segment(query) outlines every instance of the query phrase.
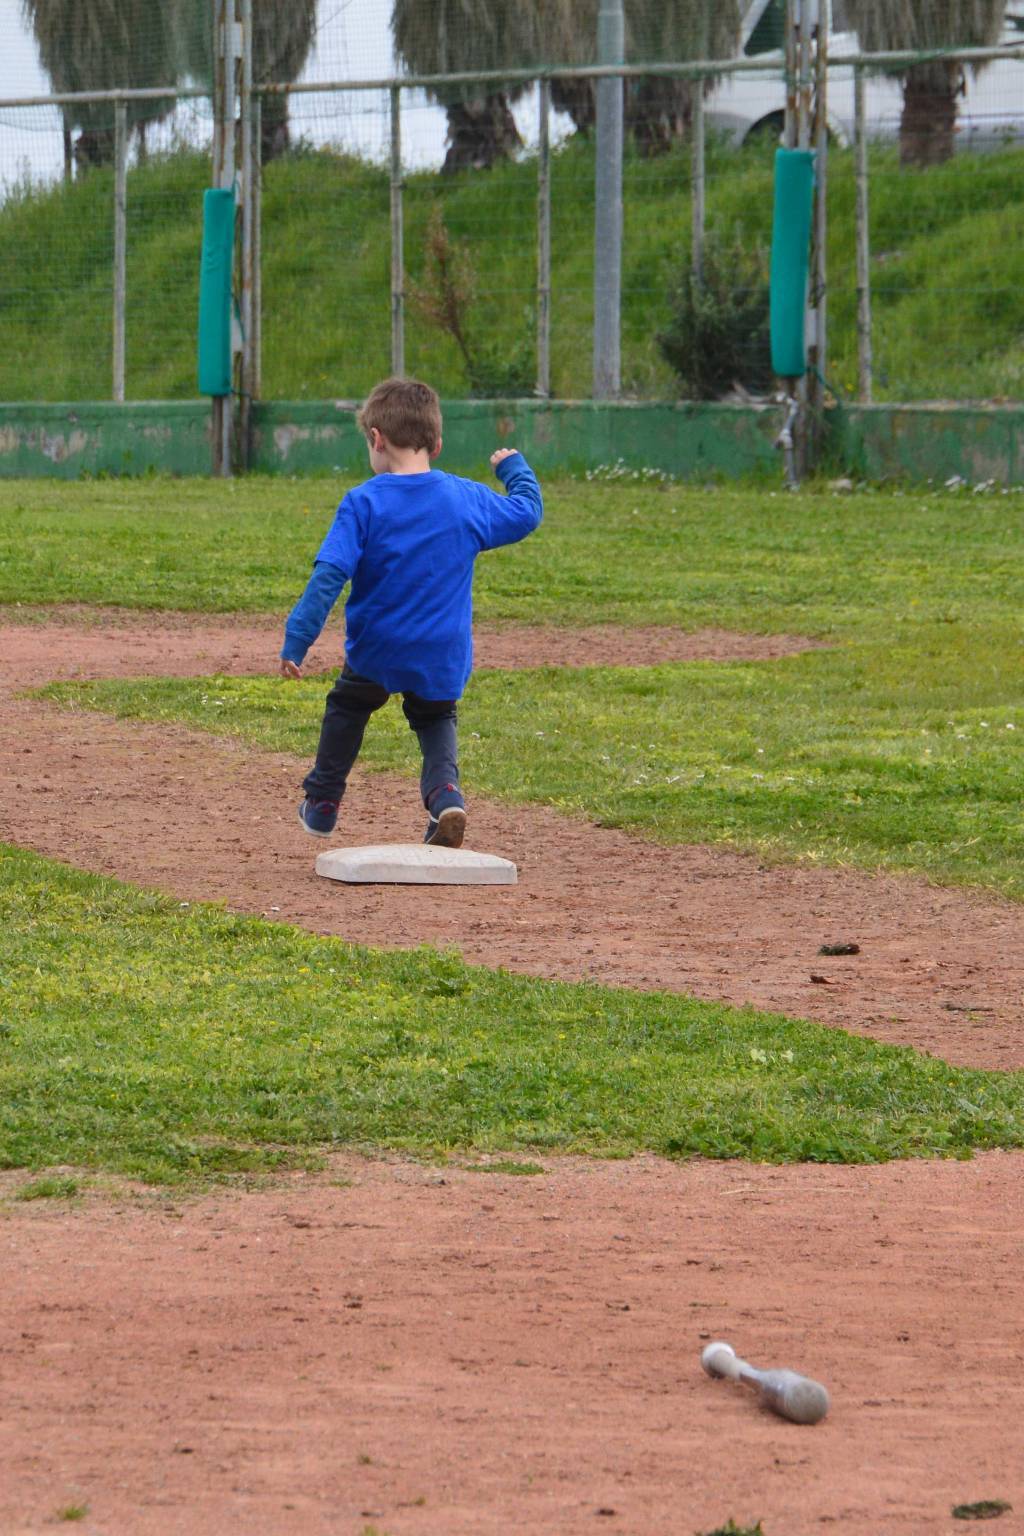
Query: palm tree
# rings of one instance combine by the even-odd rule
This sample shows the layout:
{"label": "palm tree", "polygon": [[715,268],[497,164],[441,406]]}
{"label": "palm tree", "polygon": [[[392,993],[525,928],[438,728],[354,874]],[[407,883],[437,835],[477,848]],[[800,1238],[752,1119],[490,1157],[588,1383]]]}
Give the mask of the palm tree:
{"label": "palm tree", "polygon": [[[664,62],[731,58],[739,47],[743,4],[738,0],[634,0],[625,0],[626,56],[627,63]],[[626,122],[643,153],[662,152],[685,134],[692,117],[694,82],[657,76],[628,81],[625,105]],[[551,61],[584,64],[595,63],[598,0],[573,0],[571,29],[563,25],[557,35],[566,52]],[[551,95],[554,105],[570,115],[579,130],[586,132],[593,127],[595,111],[592,82],[567,78],[554,80]],[[714,78],[706,78],[702,84],[705,94],[713,87]]]}
{"label": "palm tree", "polygon": [[[172,34],[165,8],[145,0],[22,0],[24,13],[33,30],[42,64],[56,93],[79,92],[172,85],[176,77]],[[81,130],[74,148],[75,159],[81,168],[113,161],[114,111],[112,103],[71,104],[64,109],[64,131]],[[138,133],[142,150],[147,125],[166,117],[174,110],[174,98],[127,103],[127,121]]]}
{"label": "palm tree", "polygon": [[[569,0],[459,0],[394,0],[391,23],[396,55],[412,74],[444,74],[500,69],[504,67],[530,68],[541,59],[541,13],[547,8],[568,12]],[[433,88],[429,95],[447,110],[449,147],[443,168],[447,173],[466,168],[484,168],[512,155],[522,142],[510,106],[527,88],[518,84]]]}
{"label": "palm tree", "polygon": [[[596,61],[598,0],[393,0],[392,27],[397,55],[413,74],[437,74],[557,64],[588,65]],[[664,61],[733,56],[739,42],[742,0],[625,0],[627,62]],[[510,108],[526,89],[525,85],[436,89],[430,93],[447,109],[450,147],[444,169],[487,166],[512,154],[521,142]],[[631,83],[626,94],[626,120],[645,152],[662,149],[683,133],[691,117],[692,83],[651,77]],[[552,100],[584,133],[594,125],[595,103],[592,81],[565,76],[552,81]]]}
{"label": "palm tree", "polygon": [[[252,49],[254,85],[291,82],[300,76],[316,34],[316,0],[252,0],[253,33]],[[170,0],[180,72],[208,85],[213,79],[213,55],[210,0]],[[287,95],[272,94],[261,97],[261,152],[264,163],[287,150],[290,142]]]}
{"label": "palm tree", "polygon": [[[910,50],[994,45],[999,39],[1004,23],[1007,0],[948,0],[940,7],[931,0],[846,0],[848,15],[864,51]],[[927,166],[942,163],[953,156],[958,97],[962,90],[963,70],[959,62],[938,59],[913,65],[902,74],[904,100],[900,128],[900,161],[906,165]]]}

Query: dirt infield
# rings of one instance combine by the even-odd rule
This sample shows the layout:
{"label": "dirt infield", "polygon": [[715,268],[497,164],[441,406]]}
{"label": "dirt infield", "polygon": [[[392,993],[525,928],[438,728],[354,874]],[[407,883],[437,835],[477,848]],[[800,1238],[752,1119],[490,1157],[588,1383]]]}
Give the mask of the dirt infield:
{"label": "dirt infield", "polygon": [[[965,1528],[949,1514],[955,1504],[998,1498],[1024,1510],[1019,1430],[1024,1411],[1020,1329],[1021,1159],[990,1153],[967,1164],[894,1164],[872,1169],[559,1161],[532,1179],[339,1158],[331,1176],[347,1188],[304,1177],[269,1192],[186,1201],[103,1201],[69,1213],[38,1203],[1,1223],[5,1477],[0,1485],[0,1527],[7,1535],[48,1530],[59,1508],[89,1506],[81,1530],[134,1536],[253,1535],[479,1536],[691,1533],[762,1520],[765,1536],[939,1536]],[[834,1407],[820,1426],[794,1427],[763,1410],[745,1390],[703,1376],[698,1353],[708,1337],[725,1337],[757,1362],[798,1365],[830,1385]],[[1020,1529],[1016,1513],[991,1529]]]}
{"label": "dirt infield", "polygon": [[[1023,1403],[1019,1291],[1024,1159],[991,1153],[968,1163],[913,1163],[866,1169],[550,1160],[535,1179],[342,1157],[327,1177],[297,1177],[269,1190],[177,1202],[150,1194],[89,1197],[78,1206],[0,1201],[3,1461],[0,1532],[42,1531],[81,1508],[80,1530],[111,1533],[430,1533],[690,1533],[763,1520],[764,1536],[956,1532],[952,1505],[997,1498],[1017,1505],[996,1529],[1016,1529],[1024,1503],[1017,1428]],[[1020,963],[1024,909],[911,880],[762,865],[755,859],[702,848],[663,849],[545,811],[473,802],[472,841],[517,859],[521,885],[478,893],[329,886],[312,875],[313,848],[293,821],[298,761],[189,733],[64,712],[12,695],[51,677],[270,670],[277,625],[64,611],[20,614],[0,626],[0,837],[93,870],[367,943],[457,945],[469,959],[531,973],[668,989],[783,1010],[977,1066],[1024,1067]],[[480,665],[579,664],[775,654],[749,636],[517,630],[478,637]],[[795,1364],[829,1383],[835,1407],[823,1425],[804,1430],[775,1420],[741,1390],[702,1377],[698,1349],[708,1336],[725,1336],[757,1363]],[[362,774],[345,801],[365,842],[411,835],[416,787],[388,776]],[[821,960],[820,944],[855,939],[859,956]],[[225,797],[234,809],[234,825],[210,815]]]}
{"label": "dirt infield", "polygon": [[[0,635],[3,641],[0,681],[48,681],[56,677],[235,674],[248,675],[275,670],[283,632],[280,619],[233,615],[213,616],[82,607],[36,608],[0,609]],[[798,635],[751,635],[716,629],[689,632],[658,626],[622,631],[608,625],[576,629],[521,625],[498,628],[477,625],[474,638],[476,668],[518,669],[546,665],[565,667],[654,664],[676,661],[769,660],[820,647],[820,643]],[[335,618],[308,656],[307,671],[340,665],[344,637]]]}

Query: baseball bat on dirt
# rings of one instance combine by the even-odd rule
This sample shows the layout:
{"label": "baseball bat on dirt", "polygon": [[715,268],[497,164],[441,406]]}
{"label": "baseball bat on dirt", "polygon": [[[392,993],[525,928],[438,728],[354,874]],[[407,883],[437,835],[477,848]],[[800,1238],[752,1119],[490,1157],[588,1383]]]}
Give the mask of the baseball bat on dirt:
{"label": "baseball bat on dirt", "polygon": [[707,1344],[702,1352],[701,1363],[706,1373],[715,1378],[730,1378],[754,1386],[764,1403],[778,1414],[796,1423],[813,1424],[821,1420],[828,1411],[830,1404],[829,1394],[822,1384],[788,1369],[759,1370],[739,1357],[728,1343],[717,1341]]}

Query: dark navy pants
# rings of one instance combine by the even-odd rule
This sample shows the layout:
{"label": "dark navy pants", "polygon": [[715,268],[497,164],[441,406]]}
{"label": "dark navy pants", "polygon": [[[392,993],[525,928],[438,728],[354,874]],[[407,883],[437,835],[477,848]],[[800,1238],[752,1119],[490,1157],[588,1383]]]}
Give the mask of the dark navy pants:
{"label": "dark navy pants", "polygon": [[[311,800],[340,800],[362,743],[365,728],[371,714],[385,704],[391,695],[380,685],[351,671],[347,663],[327,698],[315,765],[302,784]],[[422,755],[421,795],[428,810],[431,796],[444,785],[459,786],[457,754],[457,706],[455,701],[431,701],[407,691],[403,693],[403,710],[412,730],[416,733]]]}

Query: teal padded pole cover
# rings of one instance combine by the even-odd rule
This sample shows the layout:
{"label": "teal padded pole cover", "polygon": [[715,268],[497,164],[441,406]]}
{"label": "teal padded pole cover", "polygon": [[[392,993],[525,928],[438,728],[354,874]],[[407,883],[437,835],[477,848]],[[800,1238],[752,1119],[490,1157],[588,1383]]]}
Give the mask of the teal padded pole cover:
{"label": "teal padded pole cover", "polygon": [[802,376],[806,371],[805,317],[807,300],[814,178],[814,151],[779,148],[776,153],[774,211],[770,279],[770,334],[772,367],[776,375],[783,378]]}
{"label": "teal padded pole cover", "polygon": [[202,249],[199,300],[198,339],[198,388],[201,395],[222,396],[232,393],[231,323],[232,305],[232,282],[235,222],[235,198],[233,189],[209,189],[204,192]]}

